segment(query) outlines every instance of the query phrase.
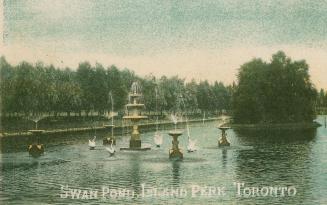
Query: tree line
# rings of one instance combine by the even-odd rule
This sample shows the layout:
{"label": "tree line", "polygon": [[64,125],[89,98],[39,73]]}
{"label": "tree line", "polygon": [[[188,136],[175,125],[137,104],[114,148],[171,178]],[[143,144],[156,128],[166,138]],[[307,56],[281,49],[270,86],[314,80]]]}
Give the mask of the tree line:
{"label": "tree line", "polygon": [[24,116],[44,114],[56,116],[61,113],[67,113],[68,116],[73,113],[81,115],[83,114],[87,115],[91,112],[96,112],[100,115],[111,110],[111,101],[109,95],[111,93],[114,100],[114,110],[123,113],[125,109],[125,105],[128,101],[128,94],[131,85],[134,81],[138,81],[142,88],[143,96],[143,100],[146,106],[145,111],[150,112],[157,111],[162,114],[165,112],[175,112],[182,111],[190,113],[208,112],[212,113],[223,110],[230,110],[233,86],[226,86],[220,82],[209,83],[208,81],[197,82],[194,80],[187,82],[183,79],[176,76],[170,77],[164,76],[157,78],[151,75],[143,77],[138,76],[132,71],[128,69],[120,69],[113,65],[106,67],[98,63],[94,66],[87,62],[81,62],[75,70],[67,67],[63,69],[54,67],[53,65],[46,65],[41,62],[34,64],[26,62],[22,62],[15,66],[8,63],[3,55],[0,59],[0,72],[1,82],[0,86],[1,96],[1,110],[2,116]]}
{"label": "tree line", "polygon": [[10,65],[4,57],[0,57],[1,93],[1,108],[2,116],[29,115],[36,115],[42,113],[55,116],[60,113],[87,115],[91,112],[97,112],[100,116],[111,109],[110,92],[113,96],[114,102],[114,109],[122,115],[125,111],[125,106],[128,101],[128,93],[133,82],[138,81],[142,88],[143,100],[148,114],[163,114],[173,112],[185,112],[189,114],[199,114],[204,112],[214,114],[224,110],[230,111],[236,123],[275,123],[312,121],[318,111],[314,109],[327,107],[327,93],[322,89],[318,92],[310,79],[309,66],[305,60],[293,61],[284,52],[280,51],[272,55],[271,62],[266,62],[261,59],[254,59],[241,65],[237,77],[237,82],[227,86],[220,82],[209,83],[207,80],[198,82],[192,80],[188,82],[177,76],[170,77],[164,76],[157,78],[151,75],[141,77],[128,69],[120,69],[113,65],[106,67],[98,63],[93,66],[87,62],[82,62],[74,70],[70,68],[60,69],[50,65],[45,65],[41,62],[34,64],[23,62],[15,66]]}

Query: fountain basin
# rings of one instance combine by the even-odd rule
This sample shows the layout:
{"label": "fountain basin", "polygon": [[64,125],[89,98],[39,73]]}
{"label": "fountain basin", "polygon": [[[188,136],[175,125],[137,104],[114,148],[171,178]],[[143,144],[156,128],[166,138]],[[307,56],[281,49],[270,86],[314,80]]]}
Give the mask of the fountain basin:
{"label": "fountain basin", "polygon": [[177,136],[177,137],[181,135],[182,135],[183,131],[181,130],[171,130],[171,132],[170,130],[168,134],[172,136]]}
{"label": "fountain basin", "polygon": [[220,127],[219,125],[218,129],[226,131],[224,130],[227,130],[231,128],[231,127],[226,126],[222,126]]}
{"label": "fountain basin", "polygon": [[144,151],[151,150],[151,147],[149,146],[141,146],[141,140],[130,140],[130,146],[128,147],[121,147],[120,150],[121,150],[124,151],[122,150],[137,151]]}

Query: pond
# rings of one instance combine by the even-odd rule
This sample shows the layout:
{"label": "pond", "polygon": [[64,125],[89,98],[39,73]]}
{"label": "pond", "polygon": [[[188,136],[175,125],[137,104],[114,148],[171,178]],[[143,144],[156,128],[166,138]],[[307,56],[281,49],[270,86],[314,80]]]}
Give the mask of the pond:
{"label": "pond", "polygon": [[[327,130],[323,125],[316,130],[298,131],[259,131],[227,130],[227,137],[232,146],[225,148],[218,148],[217,141],[221,133],[216,127],[217,122],[209,122],[205,124],[199,123],[190,125],[191,137],[197,141],[198,151],[191,153],[186,152],[187,141],[186,130],[179,139],[184,155],[184,160],[180,162],[173,162],[168,159],[168,152],[171,146],[171,137],[167,135],[168,130],[162,130],[164,137],[164,144],[159,148],[153,147],[153,140],[154,132],[141,133],[142,143],[152,144],[152,150],[143,152],[123,151],[117,151],[114,157],[110,157],[101,142],[106,133],[102,132],[97,133],[97,146],[95,150],[88,150],[88,140],[94,133],[72,134],[53,136],[46,136],[41,140],[46,146],[46,153],[38,159],[30,158],[26,150],[29,139],[22,137],[11,139],[2,139],[1,146],[0,204],[129,204],[306,204],[327,204]],[[128,144],[129,136],[117,137],[117,149]],[[323,124],[323,116],[318,116],[317,121]],[[284,196],[280,193],[284,187]]]}

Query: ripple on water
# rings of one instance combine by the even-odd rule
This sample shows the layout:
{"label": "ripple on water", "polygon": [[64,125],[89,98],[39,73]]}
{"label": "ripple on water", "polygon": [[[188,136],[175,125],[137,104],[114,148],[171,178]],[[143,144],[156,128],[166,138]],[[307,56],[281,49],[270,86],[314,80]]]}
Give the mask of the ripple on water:
{"label": "ripple on water", "polygon": [[[95,150],[89,150],[86,138],[73,144],[62,144],[53,147],[47,145],[45,155],[37,159],[30,158],[27,152],[5,153],[1,154],[1,183],[5,189],[0,191],[0,204],[31,204],[35,203],[50,204],[88,203],[105,204],[208,204],[222,203],[229,204],[234,202],[238,204],[272,204],[276,202],[282,204],[297,204],[324,200],[326,191],[326,176],[323,171],[327,169],[326,152],[326,131],[320,129],[318,137],[310,141],[289,140],[273,142],[258,137],[252,138],[244,136],[241,140],[233,130],[229,130],[230,147],[219,148],[217,144],[217,129],[213,127],[205,127],[206,138],[202,136],[203,128],[191,126],[192,137],[198,141],[199,150],[190,154],[185,151],[187,140],[186,136],[180,138],[180,146],[184,151],[184,159],[178,162],[169,160],[168,151],[171,147],[171,139],[168,135],[161,147],[142,152],[128,151],[119,151],[120,145],[127,145],[117,138],[116,154],[111,158],[103,145],[99,144]],[[113,188],[129,188],[139,192],[142,183],[158,188],[169,187],[185,187],[193,184],[213,186],[222,185],[229,186],[233,181],[238,181],[253,185],[275,185],[288,186],[295,185],[300,194],[292,198],[257,198],[246,199],[227,196],[219,199],[215,198],[184,198],[180,199],[170,198],[122,199],[103,201],[99,200],[89,201],[60,200],[58,196],[60,192],[60,185],[68,185],[73,188],[99,188],[103,185]],[[146,142],[152,142],[154,133],[144,133],[141,138]],[[233,187],[225,187],[231,190]]]}
{"label": "ripple on water", "polygon": [[31,157],[27,157],[29,158],[12,161],[11,161],[7,159],[2,159],[1,163],[0,163],[2,170],[21,169],[25,170],[30,169],[37,168],[40,166],[49,166],[58,165],[64,163],[70,162],[70,160],[58,159],[60,158],[56,159],[43,158],[41,157],[37,159]]}
{"label": "ripple on water", "polygon": [[205,160],[207,159],[199,158],[194,158],[186,157],[181,160],[171,160],[167,157],[164,158],[162,157],[157,158],[159,157],[154,158],[154,157],[152,158],[148,158],[144,159],[145,162],[158,163],[199,163],[207,161]]}
{"label": "ripple on water", "polygon": [[216,146],[211,146],[201,148],[203,149],[209,149],[224,150],[249,150],[253,149],[253,146],[238,146],[234,145],[222,147],[218,147],[218,145]]}

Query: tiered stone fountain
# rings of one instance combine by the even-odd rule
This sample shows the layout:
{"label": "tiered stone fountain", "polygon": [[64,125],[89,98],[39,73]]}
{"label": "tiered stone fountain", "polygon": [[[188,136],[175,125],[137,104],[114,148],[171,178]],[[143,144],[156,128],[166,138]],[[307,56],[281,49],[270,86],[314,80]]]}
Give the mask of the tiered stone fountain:
{"label": "tiered stone fountain", "polygon": [[130,120],[132,120],[131,121],[133,125],[133,129],[131,135],[130,143],[128,148],[119,148],[122,150],[134,150],[141,151],[150,150],[150,147],[142,147],[142,145],[140,135],[138,128],[138,122],[143,119],[147,119],[147,116],[142,115],[141,112],[145,105],[141,103],[142,94],[140,85],[136,82],[134,82],[131,87],[131,90],[129,94],[129,102],[126,106],[127,110],[128,110],[128,114],[123,117],[123,119]]}

